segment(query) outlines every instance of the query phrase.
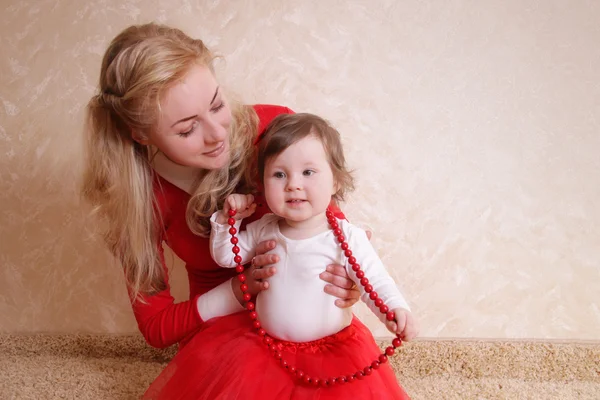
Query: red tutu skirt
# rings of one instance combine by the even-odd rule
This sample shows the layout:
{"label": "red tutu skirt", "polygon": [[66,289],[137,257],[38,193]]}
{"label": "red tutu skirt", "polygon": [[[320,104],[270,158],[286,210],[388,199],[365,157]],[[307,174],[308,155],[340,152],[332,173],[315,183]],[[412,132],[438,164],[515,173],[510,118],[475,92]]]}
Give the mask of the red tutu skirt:
{"label": "red tutu skirt", "polygon": [[[246,312],[209,320],[178,353],[145,393],[143,399],[196,400],[286,400],[321,400],[358,399],[363,400],[410,399],[399,385],[389,363],[383,364],[368,376],[350,383],[336,384],[325,387],[316,387],[309,384],[301,383],[288,372],[272,354],[252,328],[250,319]],[[297,343],[275,340],[274,344],[289,364],[313,377],[335,377],[351,375],[370,364],[381,352],[368,328],[355,317],[350,326],[333,335],[313,342]]]}

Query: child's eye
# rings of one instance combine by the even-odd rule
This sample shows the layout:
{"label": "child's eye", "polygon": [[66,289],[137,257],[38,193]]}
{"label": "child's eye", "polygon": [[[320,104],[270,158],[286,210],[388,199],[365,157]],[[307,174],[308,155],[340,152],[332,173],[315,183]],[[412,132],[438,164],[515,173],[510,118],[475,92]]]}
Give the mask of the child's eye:
{"label": "child's eye", "polygon": [[279,179],[284,178],[286,177],[285,173],[278,171],[273,174],[274,177]]}
{"label": "child's eye", "polygon": [[314,174],[316,172],[313,170],[305,170],[304,172],[303,170],[303,175],[306,176],[310,176]]}

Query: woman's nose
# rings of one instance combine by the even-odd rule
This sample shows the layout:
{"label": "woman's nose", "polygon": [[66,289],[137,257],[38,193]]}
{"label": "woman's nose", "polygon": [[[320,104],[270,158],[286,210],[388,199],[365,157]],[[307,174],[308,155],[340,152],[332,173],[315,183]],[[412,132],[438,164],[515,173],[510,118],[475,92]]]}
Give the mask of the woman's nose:
{"label": "woman's nose", "polygon": [[214,143],[224,141],[228,134],[228,130],[216,121],[210,120],[205,123],[204,130],[204,134],[205,142],[210,143]]}

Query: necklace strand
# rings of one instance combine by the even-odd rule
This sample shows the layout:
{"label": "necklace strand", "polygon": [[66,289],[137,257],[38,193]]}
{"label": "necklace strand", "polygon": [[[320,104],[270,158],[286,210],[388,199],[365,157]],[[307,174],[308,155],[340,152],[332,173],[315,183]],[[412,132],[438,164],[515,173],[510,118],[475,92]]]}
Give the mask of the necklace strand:
{"label": "necklace strand", "polygon": [[[392,340],[392,344],[369,365],[351,374],[323,378],[310,375],[290,364],[285,360],[282,353],[275,345],[274,339],[262,328],[249,290],[244,273],[245,268],[241,264],[242,258],[239,254],[238,240],[236,236],[237,230],[234,226],[237,221],[233,218],[238,211],[230,208],[228,222],[231,237],[230,241],[233,246],[232,251],[235,255],[236,270],[246,308],[252,321],[253,328],[262,339],[265,345],[279,362],[282,367],[286,369],[291,376],[300,382],[309,385],[327,387],[337,384],[350,383],[364,378],[371,375],[373,371],[379,369],[380,365],[388,362],[388,357],[394,355],[395,349],[403,345],[399,335]],[[380,313],[384,314],[387,320],[391,321],[395,320],[395,313],[387,307],[369,282],[348,245],[334,214],[328,209],[325,214],[330,227],[333,231],[334,235],[357,278],[360,279],[360,283],[366,293],[369,293],[369,297],[379,309]]]}

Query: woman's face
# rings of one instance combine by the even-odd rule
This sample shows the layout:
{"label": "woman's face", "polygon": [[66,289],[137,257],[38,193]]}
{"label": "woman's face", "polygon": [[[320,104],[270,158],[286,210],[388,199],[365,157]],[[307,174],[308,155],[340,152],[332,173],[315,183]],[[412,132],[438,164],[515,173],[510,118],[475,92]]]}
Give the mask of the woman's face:
{"label": "woman's face", "polygon": [[167,90],[161,102],[161,114],[156,132],[151,133],[147,143],[156,147],[172,161],[180,165],[204,169],[217,169],[226,165],[229,159],[229,128],[232,120],[231,111],[223,96],[216,80],[211,71],[206,67],[197,65],[191,68],[183,80]]}

